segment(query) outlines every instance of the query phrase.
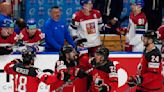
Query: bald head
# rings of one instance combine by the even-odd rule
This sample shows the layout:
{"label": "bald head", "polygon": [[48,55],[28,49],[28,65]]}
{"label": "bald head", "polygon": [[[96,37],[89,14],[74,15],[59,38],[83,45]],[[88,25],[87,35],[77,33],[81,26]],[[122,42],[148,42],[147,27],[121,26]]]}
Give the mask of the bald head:
{"label": "bald head", "polygon": [[7,2],[4,2],[0,4],[0,10],[1,14],[8,16],[11,15],[12,11],[11,6],[11,4]]}

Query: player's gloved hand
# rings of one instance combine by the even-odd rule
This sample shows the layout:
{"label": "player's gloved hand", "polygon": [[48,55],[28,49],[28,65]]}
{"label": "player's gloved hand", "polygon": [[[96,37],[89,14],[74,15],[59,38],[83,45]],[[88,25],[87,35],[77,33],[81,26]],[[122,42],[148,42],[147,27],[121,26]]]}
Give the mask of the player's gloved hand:
{"label": "player's gloved hand", "polygon": [[95,58],[91,58],[90,63],[91,65],[96,66],[96,62]]}
{"label": "player's gloved hand", "polygon": [[103,83],[102,79],[98,78],[95,79],[95,83],[97,86],[101,86],[102,82]]}
{"label": "player's gloved hand", "polygon": [[19,39],[15,44],[17,46],[25,46],[23,40]]}
{"label": "player's gloved hand", "polygon": [[96,78],[95,83],[98,87],[99,85],[99,92],[111,92],[108,90],[112,90],[110,89],[112,88],[107,85],[104,85],[103,80],[99,78]]}
{"label": "player's gloved hand", "polygon": [[30,49],[35,52],[39,52],[39,48],[38,45],[35,44],[31,46],[27,46],[27,49]]}
{"label": "player's gloved hand", "polygon": [[69,73],[65,72],[62,72],[58,73],[57,77],[59,80],[63,80],[65,82],[69,80],[71,76]]}
{"label": "player's gloved hand", "polygon": [[128,85],[131,87],[133,87],[142,83],[143,79],[141,76],[137,75],[135,76],[130,76],[128,80]]}
{"label": "player's gloved hand", "polygon": [[83,78],[87,76],[87,75],[82,69],[78,68],[76,68],[75,71],[75,76],[81,78]]}
{"label": "player's gloved hand", "polygon": [[12,51],[13,53],[13,50],[11,46],[7,46],[5,47],[0,47],[0,55],[7,55],[11,53]]}
{"label": "player's gloved hand", "polygon": [[[108,92],[108,87],[105,85],[103,85],[99,87],[99,92]],[[109,90],[109,92],[110,92],[110,91]]]}

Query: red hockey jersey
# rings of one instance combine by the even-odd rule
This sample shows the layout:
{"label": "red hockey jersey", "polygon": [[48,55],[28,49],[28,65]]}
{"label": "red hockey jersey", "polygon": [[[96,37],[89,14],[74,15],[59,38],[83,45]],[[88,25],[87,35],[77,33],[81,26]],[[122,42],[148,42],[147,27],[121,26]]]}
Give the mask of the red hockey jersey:
{"label": "red hockey jersey", "polygon": [[135,13],[130,13],[130,21],[131,19],[133,24],[134,22],[135,26],[134,26],[136,30],[142,29],[145,30],[147,21],[145,14],[142,12],[140,14],[136,15],[133,14]]}
{"label": "red hockey jersey", "polygon": [[[41,71],[37,68],[32,67],[28,68],[24,67],[22,63],[14,63],[13,61],[5,65],[4,70],[6,73],[11,74],[14,76],[14,92],[37,92],[38,88],[38,86],[41,81],[47,84],[50,84],[56,82],[58,80],[56,76],[57,75],[48,75],[42,72],[39,72]],[[15,60],[17,60],[16,58]]]}
{"label": "red hockey jersey", "polygon": [[71,76],[69,80],[71,81],[69,82],[65,82],[62,80],[59,81],[55,83],[50,85],[50,92],[86,92],[87,88],[87,83],[86,78],[81,78],[81,79],[77,77],[75,77],[75,72],[77,68],[80,68],[80,65],[70,66],[65,66],[67,65],[63,62],[65,61],[57,61],[56,64],[55,71],[55,75],[56,75],[62,71],[67,72],[71,75]]}
{"label": "red hockey jersey", "polygon": [[143,82],[139,85],[138,85],[137,89],[139,89],[143,91],[143,92],[147,91],[145,92],[151,92],[153,90],[159,90],[162,86],[163,78],[161,73],[162,69],[162,61],[161,54],[157,47],[155,47],[152,51],[148,52],[147,53],[145,49],[144,52],[140,62],[138,66],[138,74],[142,76],[143,78]]}
{"label": "red hockey jersey", "polygon": [[[12,33],[9,37],[5,38],[4,38],[0,36],[0,44],[15,44],[17,42],[18,38],[16,37],[18,37],[16,33],[14,31],[13,34]],[[1,31],[1,30],[0,29],[0,31]]]}
{"label": "red hockey jersey", "polygon": [[29,43],[35,43],[41,41],[44,37],[43,33],[39,30],[37,28],[35,35],[31,37],[29,37],[28,33],[26,28],[24,28],[20,33],[20,40],[21,38],[24,42]]}
{"label": "red hockey jersey", "polygon": [[[102,81],[102,85],[106,85],[109,89],[108,88],[108,92],[115,92],[117,90],[118,86],[118,79],[117,70],[113,63],[113,62],[110,61],[105,64],[101,66],[99,66],[95,68],[93,68],[93,72],[92,70],[89,74],[91,74],[93,78],[92,81],[90,89],[90,92],[99,92],[99,86],[95,84],[95,83],[97,79],[101,79]],[[110,88],[111,86],[111,90]]]}

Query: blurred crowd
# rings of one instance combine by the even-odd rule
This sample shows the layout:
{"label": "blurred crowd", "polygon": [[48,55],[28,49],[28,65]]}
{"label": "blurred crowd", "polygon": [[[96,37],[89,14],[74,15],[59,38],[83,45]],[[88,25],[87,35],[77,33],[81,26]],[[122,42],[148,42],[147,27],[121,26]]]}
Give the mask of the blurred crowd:
{"label": "blurred crowd", "polygon": [[[38,52],[46,51],[49,52],[59,52],[62,47],[66,44],[70,44],[74,48],[82,50],[87,49],[90,56],[93,56],[97,48],[103,45],[100,38],[100,34],[113,34],[126,36],[126,44],[125,51],[142,52],[144,48],[142,39],[143,35],[147,30],[151,30],[155,31],[157,35],[156,42],[159,46],[162,52],[164,52],[164,24],[162,24],[162,10],[164,7],[164,0],[130,0],[131,11],[130,15],[124,18],[120,18],[123,7],[123,0],[80,0],[81,10],[75,12],[72,16],[72,20],[69,26],[66,26],[66,23],[61,18],[62,11],[59,6],[55,6],[51,7],[50,12],[50,18],[46,22],[42,30],[38,28],[35,19],[31,18],[24,22],[24,19],[20,18],[13,20],[11,16],[12,12],[11,4],[3,1],[0,5],[0,55],[9,54],[14,52],[18,52],[25,48],[32,47]],[[125,19],[129,19],[129,25],[126,27],[121,27],[120,25]],[[77,42],[79,39],[86,42],[81,46]]]}

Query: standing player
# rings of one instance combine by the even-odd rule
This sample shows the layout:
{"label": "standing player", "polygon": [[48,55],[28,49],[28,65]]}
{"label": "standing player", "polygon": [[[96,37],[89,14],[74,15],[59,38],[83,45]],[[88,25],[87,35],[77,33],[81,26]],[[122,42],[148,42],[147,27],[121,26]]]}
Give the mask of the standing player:
{"label": "standing player", "polygon": [[[59,59],[56,63],[55,70],[55,74],[64,74],[65,78],[63,78],[63,80],[57,82],[51,85],[50,86],[50,92],[55,92],[53,91],[58,92],[85,92],[87,91],[86,86],[87,88],[86,78],[84,78],[86,75],[82,70],[80,66],[80,62],[78,61],[78,57],[76,52],[74,48],[73,47],[69,45],[65,45],[61,50],[60,54],[59,55]],[[59,75],[58,77],[60,77]]]}
{"label": "standing player", "polygon": [[141,0],[132,0],[131,2],[131,6],[132,12],[130,13],[129,24],[129,31],[127,35],[127,41],[129,44],[130,45],[134,46],[132,47],[132,51],[137,52],[142,52],[144,48],[143,46],[143,42],[141,41],[141,37],[145,32],[147,29],[147,20],[145,15],[141,10],[144,5],[143,1]]}
{"label": "standing player", "polygon": [[97,48],[101,45],[100,34],[99,32],[102,26],[102,18],[100,12],[97,10],[91,9],[93,8],[93,4],[92,0],[80,0],[80,4],[82,5],[83,9],[73,14],[72,21],[72,22],[69,27],[70,30],[74,39],[78,37],[81,38],[86,38],[87,40],[87,42],[83,45],[88,48],[89,55],[94,56],[94,54]]}
{"label": "standing player", "polygon": [[155,45],[154,42],[156,38],[156,34],[152,31],[149,31],[144,34],[143,39],[142,38],[145,48],[145,49],[142,56],[141,60],[138,66],[138,71],[137,75],[133,76],[130,76],[128,82],[128,84],[130,87],[137,86],[136,92],[161,92],[161,89],[163,85],[163,78],[161,73],[162,67],[161,54],[159,50]]}
{"label": "standing player", "polygon": [[118,87],[118,83],[117,70],[113,63],[114,62],[112,62],[108,60],[109,50],[107,48],[101,47],[97,49],[95,54],[95,58],[94,58],[89,62],[92,64],[93,70],[88,74],[92,75],[93,78],[92,79],[91,86],[89,92],[115,92]]}
{"label": "standing player", "polygon": [[14,92],[37,92],[39,83],[42,82],[47,83],[45,84],[50,84],[55,82],[61,79],[60,77],[58,80],[57,75],[48,75],[42,72],[37,68],[33,67],[35,58],[36,57],[35,52],[31,51],[33,50],[27,49],[29,50],[24,50],[22,54],[22,60],[18,59],[16,59],[12,61],[5,65],[4,69],[7,74],[12,74],[14,77]]}

